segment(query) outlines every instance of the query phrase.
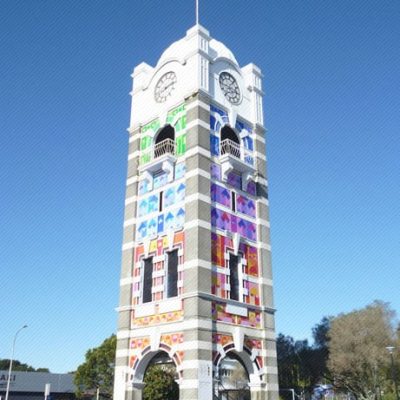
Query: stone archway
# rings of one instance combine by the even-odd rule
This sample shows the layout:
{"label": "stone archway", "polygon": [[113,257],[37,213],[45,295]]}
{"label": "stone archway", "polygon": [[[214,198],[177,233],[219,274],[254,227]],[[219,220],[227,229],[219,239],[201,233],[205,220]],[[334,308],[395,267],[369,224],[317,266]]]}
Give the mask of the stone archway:
{"label": "stone archway", "polygon": [[248,372],[240,357],[234,352],[229,352],[220,362],[218,368],[218,396],[220,400],[250,400],[251,396],[249,386],[250,381]]}
{"label": "stone archway", "polygon": [[[133,400],[143,400],[143,390],[145,386],[145,380],[146,374],[152,366],[159,366],[167,371],[172,372],[175,377],[175,381],[178,381],[179,378],[177,370],[177,366],[175,361],[166,350],[150,351],[148,347],[148,349],[144,351],[141,359],[136,363],[133,377],[132,381],[133,391]],[[178,384],[176,383],[177,387],[179,388]]]}
{"label": "stone archway", "polygon": [[219,357],[215,366],[216,399],[221,400],[250,400],[257,397],[254,392],[254,387],[261,387],[261,372],[258,365],[251,356],[251,351],[246,348],[239,352],[235,350],[232,344],[224,347]]}

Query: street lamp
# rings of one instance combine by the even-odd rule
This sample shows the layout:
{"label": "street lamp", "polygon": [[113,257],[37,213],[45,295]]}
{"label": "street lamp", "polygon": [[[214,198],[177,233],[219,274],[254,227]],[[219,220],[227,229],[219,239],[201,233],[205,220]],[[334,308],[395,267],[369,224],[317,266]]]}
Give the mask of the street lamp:
{"label": "street lamp", "polygon": [[8,400],[9,394],[10,384],[12,369],[13,360],[14,356],[15,345],[17,337],[19,333],[22,329],[27,328],[27,325],[24,325],[16,332],[13,341],[12,350],[9,368],[7,383],[6,391],[5,400]]}
{"label": "street lamp", "polygon": [[393,380],[396,397],[397,400],[400,400],[399,397],[398,389],[397,388],[396,375],[394,365],[394,359],[393,354],[395,347],[393,346],[387,346],[386,348],[390,354],[391,358],[391,368],[392,380]]}

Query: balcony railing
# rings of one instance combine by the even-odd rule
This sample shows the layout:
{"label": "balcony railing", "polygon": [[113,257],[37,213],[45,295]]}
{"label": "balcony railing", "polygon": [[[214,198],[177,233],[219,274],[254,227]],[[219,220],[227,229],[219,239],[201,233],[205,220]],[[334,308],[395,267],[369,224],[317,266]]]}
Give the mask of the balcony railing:
{"label": "balcony railing", "polygon": [[166,139],[161,142],[145,150],[142,154],[140,158],[140,165],[146,164],[159,158],[165,155],[170,155],[175,156],[176,146],[174,139]]}
{"label": "balcony railing", "polygon": [[175,154],[175,141],[172,139],[165,139],[165,140],[161,142],[156,144],[154,147],[154,159],[158,158],[166,154],[176,155]]}
{"label": "balcony railing", "polygon": [[221,156],[227,154],[231,155],[236,158],[241,159],[241,151],[240,144],[237,143],[229,139],[224,139],[221,143]]}

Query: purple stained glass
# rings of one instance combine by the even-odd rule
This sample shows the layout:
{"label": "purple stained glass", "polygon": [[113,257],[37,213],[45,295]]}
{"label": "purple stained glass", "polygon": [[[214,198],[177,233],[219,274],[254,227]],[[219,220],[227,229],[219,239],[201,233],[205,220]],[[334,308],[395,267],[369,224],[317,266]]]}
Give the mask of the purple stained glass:
{"label": "purple stained glass", "polygon": [[256,194],[256,183],[253,181],[249,181],[247,185],[247,192],[250,194],[255,196]]}
{"label": "purple stained glass", "polygon": [[234,215],[232,215],[231,218],[231,231],[232,233],[236,233],[238,229],[237,225],[238,217],[237,217]]}
{"label": "purple stained glass", "polygon": [[244,196],[238,195],[236,200],[237,204],[237,211],[241,213],[254,218],[255,216],[255,205],[254,201]]}
{"label": "purple stained glass", "polygon": [[216,201],[221,204],[227,207],[230,207],[231,205],[231,192],[225,188],[222,187],[217,185],[217,189],[216,193],[217,197]]}
{"label": "purple stained glass", "polygon": [[229,213],[221,211],[219,211],[220,213],[220,220],[219,218],[220,224],[220,228],[224,230],[230,230],[231,226],[231,216]]}
{"label": "purple stained glass", "polygon": [[240,175],[233,172],[231,172],[228,174],[227,183],[240,190],[242,189],[242,182],[241,177]]}
{"label": "purple stained glass", "polygon": [[248,237],[247,234],[247,221],[240,218],[239,217],[237,227],[237,231],[240,235],[244,237]]}
{"label": "purple stained glass", "polygon": [[217,209],[213,207],[211,210],[211,222],[212,226],[217,227],[218,227],[218,222],[219,216],[218,211]]}
{"label": "purple stained glass", "polygon": [[221,168],[218,164],[212,163],[211,166],[211,178],[215,180],[221,180]]}
{"label": "purple stained glass", "polygon": [[246,237],[251,240],[256,241],[256,228],[255,224],[251,222],[247,222],[247,226]]}

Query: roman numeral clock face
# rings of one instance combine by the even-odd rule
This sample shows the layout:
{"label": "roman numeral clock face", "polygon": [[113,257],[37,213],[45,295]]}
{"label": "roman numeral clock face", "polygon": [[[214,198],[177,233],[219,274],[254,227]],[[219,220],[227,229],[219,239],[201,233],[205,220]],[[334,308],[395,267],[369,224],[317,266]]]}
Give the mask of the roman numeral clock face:
{"label": "roman numeral clock face", "polygon": [[155,87],[154,97],[157,102],[161,103],[165,102],[172,93],[175,88],[176,82],[177,82],[177,78],[175,73],[171,71],[172,72],[168,72],[161,77],[157,83]]}
{"label": "roman numeral clock face", "polygon": [[222,72],[219,76],[219,81],[220,87],[226,98],[230,103],[235,104],[241,103],[240,102],[241,98],[241,94],[239,86],[236,80],[232,75],[227,72]]}

